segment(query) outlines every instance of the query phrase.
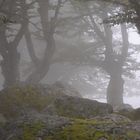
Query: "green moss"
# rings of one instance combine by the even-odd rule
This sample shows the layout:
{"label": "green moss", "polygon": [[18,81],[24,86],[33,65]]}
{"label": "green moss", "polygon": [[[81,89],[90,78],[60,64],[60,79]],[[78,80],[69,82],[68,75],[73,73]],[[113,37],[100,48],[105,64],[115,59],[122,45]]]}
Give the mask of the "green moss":
{"label": "green moss", "polygon": [[2,91],[0,95],[0,103],[1,101],[0,108],[0,113],[1,113],[7,118],[11,118],[16,117],[22,112],[27,109],[33,109],[38,111],[42,111],[46,106],[52,102],[53,98],[52,96],[42,95],[42,94],[39,88],[38,88],[34,86],[31,85],[27,86],[19,87],[17,86],[11,87]]}
{"label": "green moss", "polygon": [[104,131],[95,131],[97,130],[93,127],[96,123],[96,122],[91,120],[87,120],[77,119],[79,120],[75,120],[72,125],[70,125],[66,127],[61,131],[59,132],[55,132],[57,133],[53,136],[46,137],[44,140],[63,140],[61,139],[66,140],[95,140],[101,137],[107,137]]}
{"label": "green moss", "polygon": [[67,105],[63,106],[65,105],[56,104],[56,110],[58,115],[71,118],[77,118],[84,119],[84,117],[80,114],[77,112],[76,112],[72,106],[73,105],[68,104],[70,105]]}
{"label": "green moss", "polygon": [[76,105],[70,102],[70,101],[64,104],[60,102],[58,102],[58,101],[54,103],[56,107],[57,114],[61,116],[72,118],[76,118],[77,120],[77,118],[81,119],[85,119],[89,117],[87,116],[97,116],[98,113],[99,115],[99,109],[95,109],[97,110],[91,108],[89,105],[89,108],[86,104],[85,106],[82,105],[84,109],[82,110],[84,111],[80,111],[77,107],[76,109]]}
{"label": "green moss", "polygon": [[140,137],[140,133],[139,135],[138,132],[134,131],[128,131],[127,134],[128,137],[132,139],[137,139],[135,138]]}
{"label": "green moss", "polygon": [[37,138],[39,131],[40,133],[41,129],[42,131],[45,126],[42,122],[39,121],[31,124],[26,124],[26,123],[22,125],[23,133],[21,137],[22,140],[36,140],[36,136]]}
{"label": "green moss", "polygon": [[[118,134],[114,131],[115,132],[110,132],[105,129],[113,123],[109,122],[101,122],[94,120],[88,120],[76,119],[78,120],[74,120],[74,121],[71,125],[67,126],[61,130],[58,131],[53,135],[48,136],[43,139],[44,140],[99,140],[101,138],[106,138],[108,140],[135,140],[133,139],[137,137],[135,136],[140,136],[138,133],[139,132],[127,131],[125,132],[127,133]],[[113,127],[115,127],[114,125]]]}
{"label": "green moss", "polygon": [[133,121],[135,121],[140,120],[140,109],[135,109],[131,111],[123,111],[123,110],[115,114],[119,114],[124,116],[128,118]]}

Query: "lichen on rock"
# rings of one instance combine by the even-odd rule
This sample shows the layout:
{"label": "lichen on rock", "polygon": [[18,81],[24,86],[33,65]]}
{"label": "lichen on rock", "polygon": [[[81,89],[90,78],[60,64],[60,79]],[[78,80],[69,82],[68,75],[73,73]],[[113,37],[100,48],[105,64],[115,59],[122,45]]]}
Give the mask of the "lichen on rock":
{"label": "lichen on rock", "polygon": [[[70,96],[66,95],[59,90],[53,90],[53,88],[33,85],[28,85],[24,86],[16,86],[5,89],[0,93],[0,113],[2,117],[0,119],[0,140],[62,140],[135,140],[140,139],[140,121],[132,121],[123,115],[120,115],[119,112],[115,113],[114,114],[111,105],[105,103],[101,103],[94,100],[85,99],[75,96]],[[139,120],[139,109],[133,111],[133,116]]]}
{"label": "lichen on rock", "polygon": [[100,115],[104,115],[109,114],[113,112],[111,105],[105,103],[101,103],[97,101],[93,100],[85,99],[77,97],[67,96],[66,95],[58,98],[52,103],[52,105],[47,108],[46,107],[46,111],[54,113],[58,115],[67,117],[76,118],[91,118]]}

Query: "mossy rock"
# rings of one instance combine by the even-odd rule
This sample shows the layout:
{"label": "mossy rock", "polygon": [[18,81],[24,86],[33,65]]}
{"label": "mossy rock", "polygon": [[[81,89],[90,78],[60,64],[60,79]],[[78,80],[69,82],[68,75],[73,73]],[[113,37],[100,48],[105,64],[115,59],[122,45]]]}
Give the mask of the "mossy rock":
{"label": "mossy rock", "polygon": [[[49,116],[49,118],[41,118],[43,117],[36,119],[34,118],[26,120],[19,120],[16,122],[11,122],[10,127],[11,125],[10,130],[6,129],[8,133],[7,134],[4,140],[8,137],[8,135],[11,135],[11,139],[10,137],[9,140],[58,140],[135,140],[139,138],[140,138],[140,130],[135,128],[140,126],[140,122],[131,122],[127,121],[123,122],[121,121],[115,122],[111,119],[108,118],[108,120],[103,117],[90,119],[71,119],[55,116]],[[55,125],[58,124],[59,122],[59,125]],[[5,127],[8,128],[8,127],[9,126]]]}
{"label": "mossy rock", "polygon": [[130,111],[126,110],[124,110],[124,109],[119,111],[119,112],[116,113],[119,114],[120,114],[127,117],[128,118],[134,121],[140,120],[140,108],[136,108],[138,109],[134,109]]}
{"label": "mossy rock", "polygon": [[40,85],[24,85],[22,86],[16,86],[10,87],[5,89],[0,92],[0,113],[4,115],[7,119],[18,117],[24,115],[29,112],[33,110],[40,112],[44,111],[44,113],[53,115],[57,115],[66,117],[77,118],[90,118],[94,117],[98,115],[104,115],[110,113],[112,113],[113,109],[112,109],[111,105],[104,103],[100,103],[94,100],[85,99],[77,97],[65,95],[64,94],[61,90],[52,89],[52,87],[56,87],[54,85],[50,86],[44,87]]}
{"label": "mossy rock", "polygon": [[27,110],[35,110],[40,112],[41,111],[48,105],[53,101],[54,97],[43,93],[40,88],[34,85],[28,85],[24,86],[16,86],[10,87],[5,89],[0,92],[0,113],[2,113],[5,117],[9,119],[10,118],[14,118],[19,116],[20,115],[25,115],[23,114],[29,111]]}
{"label": "mossy rock", "polygon": [[2,126],[0,126],[0,140],[34,140],[38,140],[39,137],[41,137],[41,140],[46,136],[50,136],[51,134],[56,132],[57,131],[70,124],[70,119],[62,117],[46,115],[37,113],[37,115],[35,112],[35,114],[24,117],[16,118],[13,122],[13,120],[8,122],[6,125]]}
{"label": "mossy rock", "polygon": [[140,120],[140,108],[138,108],[134,110],[133,113],[133,120]]}
{"label": "mossy rock", "polygon": [[47,108],[46,107],[46,112],[52,112],[52,114],[54,113],[56,115],[72,118],[92,118],[99,115],[104,115],[109,114],[113,112],[112,106],[106,103],[101,103],[94,100],[92,100],[81,98],[69,96],[62,96],[58,98],[56,98],[52,104],[52,105]]}
{"label": "mossy rock", "polygon": [[[108,120],[103,117],[100,117],[100,120],[99,118],[87,119],[74,119],[70,126],[69,125],[58,131],[57,130],[55,134],[45,137],[45,139],[43,140],[136,140],[140,138],[140,132],[139,128],[140,126],[140,122],[137,122],[137,124],[126,120],[124,122],[122,121],[115,122],[111,119],[108,118]],[[134,128],[138,127],[137,128],[137,129]],[[120,117],[119,115],[118,117]],[[116,116],[117,118],[117,115]]]}

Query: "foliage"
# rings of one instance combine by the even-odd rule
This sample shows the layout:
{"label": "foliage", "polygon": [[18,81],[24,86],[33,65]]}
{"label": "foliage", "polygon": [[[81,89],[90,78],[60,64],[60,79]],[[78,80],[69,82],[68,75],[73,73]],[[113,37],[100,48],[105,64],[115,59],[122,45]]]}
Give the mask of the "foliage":
{"label": "foliage", "polygon": [[[123,1],[117,0],[99,0],[102,2],[108,2],[109,5],[109,3],[119,6],[117,7],[121,7],[122,11],[120,10],[122,12],[118,12],[117,9],[115,15],[110,15],[108,18],[104,19],[103,23],[108,24],[114,25],[124,23],[130,23],[134,24],[137,28],[140,33],[140,25],[139,21],[140,15],[140,4],[139,0],[121,0]],[[80,1],[84,1],[85,3],[85,0],[77,0]],[[87,0],[90,1],[95,1],[93,0]]]}
{"label": "foliage", "polygon": [[115,25],[125,23],[136,23],[137,22],[137,18],[136,14],[134,10],[128,10],[124,12],[116,13],[115,15],[111,16],[106,19],[105,18],[103,22],[106,23],[104,24],[108,23],[112,25]]}
{"label": "foliage", "polygon": [[11,20],[5,15],[0,15],[0,25],[6,24],[9,23],[14,23],[16,22]]}

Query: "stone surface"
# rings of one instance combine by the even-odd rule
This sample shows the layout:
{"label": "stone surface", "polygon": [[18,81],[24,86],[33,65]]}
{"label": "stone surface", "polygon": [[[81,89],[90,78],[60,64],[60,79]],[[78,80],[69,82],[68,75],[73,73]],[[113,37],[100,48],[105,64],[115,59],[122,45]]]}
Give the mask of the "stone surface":
{"label": "stone surface", "polygon": [[111,105],[105,103],[101,103],[97,101],[93,100],[85,99],[76,97],[68,96],[62,96],[58,98],[57,98],[53,103],[44,110],[48,113],[49,113],[62,116],[76,118],[91,118],[100,115],[105,115],[113,112]]}
{"label": "stone surface", "polygon": [[51,116],[49,115],[32,112],[32,113],[27,114],[27,116],[21,117],[15,120],[8,122],[6,126],[0,127],[0,132],[1,140],[20,140],[18,139],[25,140],[114,140],[138,140],[140,137],[140,122],[134,122],[120,115],[112,114],[104,116],[101,116],[95,117],[91,119],[73,119],[57,116]]}
{"label": "stone surface", "polygon": [[117,112],[122,110],[127,111],[132,111],[133,109],[133,107],[129,104],[123,104],[119,106],[116,106],[112,109],[115,109],[113,110]]}
{"label": "stone surface", "polygon": [[[2,91],[0,95],[0,131],[0,140],[140,140],[140,121],[131,121],[131,120],[124,116],[113,113],[113,109],[109,104],[103,103],[98,102],[94,100],[85,99],[74,96],[70,96],[66,95],[56,88],[54,91],[51,87],[43,87],[39,85],[37,87],[33,85],[31,86],[13,87]],[[131,116],[135,117],[138,120],[139,118],[140,109],[132,110]]]}

